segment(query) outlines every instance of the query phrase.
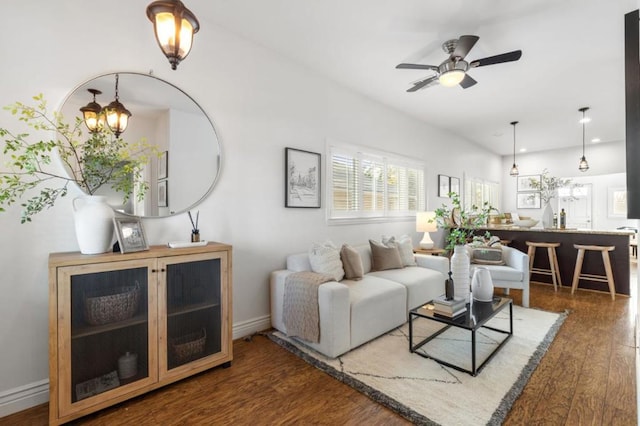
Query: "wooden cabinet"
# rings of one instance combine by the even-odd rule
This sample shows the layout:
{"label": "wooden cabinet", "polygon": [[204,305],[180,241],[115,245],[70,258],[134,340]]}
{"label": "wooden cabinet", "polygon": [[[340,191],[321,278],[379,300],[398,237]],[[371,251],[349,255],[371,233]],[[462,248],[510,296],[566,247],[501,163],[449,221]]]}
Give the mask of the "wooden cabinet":
{"label": "wooden cabinet", "polygon": [[50,425],[66,422],[216,366],[229,366],[232,360],[232,297],[231,293],[232,249],[226,244],[210,243],[205,246],[174,249],[158,245],[147,251],[123,254],[84,255],[77,253],[54,253],[49,256],[49,323]]}

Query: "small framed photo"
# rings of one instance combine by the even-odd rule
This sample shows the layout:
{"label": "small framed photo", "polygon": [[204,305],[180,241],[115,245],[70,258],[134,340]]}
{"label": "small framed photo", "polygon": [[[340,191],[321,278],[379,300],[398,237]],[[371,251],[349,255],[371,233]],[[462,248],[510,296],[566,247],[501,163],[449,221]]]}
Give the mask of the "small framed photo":
{"label": "small framed photo", "polygon": [[438,197],[449,198],[450,186],[450,177],[446,175],[438,175]]}
{"label": "small framed photo", "polygon": [[540,192],[525,192],[523,193],[517,193],[517,209],[541,209],[541,203]]}
{"label": "small framed photo", "polygon": [[168,181],[166,180],[162,180],[157,183],[157,203],[158,207],[167,207],[168,205]]}
{"label": "small framed photo", "polygon": [[117,237],[121,252],[124,253],[148,250],[149,249],[140,218],[126,217],[114,217],[114,221]]}
{"label": "small framed photo", "polygon": [[[540,187],[541,175],[526,175],[524,176],[518,176],[517,181],[517,191],[520,192],[534,191],[538,191]],[[537,184],[537,187],[533,186]]]}
{"label": "small framed photo", "polygon": [[158,160],[158,179],[166,179],[168,176],[168,151],[164,151],[159,155]]}
{"label": "small framed photo", "polygon": [[317,153],[300,150],[292,148],[285,148],[285,207],[292,208],[321,208],[321,193],[320,189],[321,181],[321,155]]}
{"label": "small framed photo", "polygon": [[455,194],[460,195],[460,179],[456,177],[450,177],[450,192]]}

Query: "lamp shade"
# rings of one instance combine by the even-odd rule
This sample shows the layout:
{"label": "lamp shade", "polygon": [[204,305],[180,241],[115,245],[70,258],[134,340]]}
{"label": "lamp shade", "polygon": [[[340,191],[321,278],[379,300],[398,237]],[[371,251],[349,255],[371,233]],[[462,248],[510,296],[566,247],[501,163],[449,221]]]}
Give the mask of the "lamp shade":
{"label": "lamp shade", "polygon": [[437,232],[437,224],[435,218],[435,212],[417,212],[416,217],[416,232]]}
{"label": "lamp shade", "polygon": [[195,15],[178,0],[162,0],[151,3],[147,8],[147,15],[154,25],[155,35],[159,46],[169,61],[173,70],[177,69],[177,66],[189,53],[191,49],[193,40],[193,35],[199,31],[199,23]]}

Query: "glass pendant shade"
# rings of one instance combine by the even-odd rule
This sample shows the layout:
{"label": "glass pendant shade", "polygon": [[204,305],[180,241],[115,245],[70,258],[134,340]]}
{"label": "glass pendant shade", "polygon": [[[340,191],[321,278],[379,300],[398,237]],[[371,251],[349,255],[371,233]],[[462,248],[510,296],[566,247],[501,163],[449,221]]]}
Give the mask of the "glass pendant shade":
{"label": "glass pendant shade", "polygon": [[510,176],[515,177],[519,175],[519,171],[517,166],[515,163],[512,166],[511,170],[510,168]]}
{"label": "glass pendant shade", "polygon": [[580,160],[579,166],[579,170],[583,172],[586,172],[589,168],[589,166],[585,156],[582,156]]}
{"label": "glass pendant shade", "polygon": [[86,89],[93,94],[93,100],[85,106],[80,108],[83,115],[83,120],[86,126],[91,133],[101,130],[103,127],[104,129],[105,118],[102,112],[102,108],[96,101],[96,95],[103,93],[96,89]]}
{"label": "glass pendant shade", "polygon": [[169,61],[173,70],[177,69],[177,66],[189,53],[191,49],[193,40],[193,35],[199,31],[199,23],[195,15],[178,0],[162,0],[151,3],[147,8],[147,15],[154,25],[155,36],[159,46]]}
{"label": "glass pendant shade", "polygon": [[115,100],[106,107],[104,109],[107,124],[117,137],[127,129],[128,121],[132,114],[124,106],[119,100],[118,83],[119,77],[116,73]]}

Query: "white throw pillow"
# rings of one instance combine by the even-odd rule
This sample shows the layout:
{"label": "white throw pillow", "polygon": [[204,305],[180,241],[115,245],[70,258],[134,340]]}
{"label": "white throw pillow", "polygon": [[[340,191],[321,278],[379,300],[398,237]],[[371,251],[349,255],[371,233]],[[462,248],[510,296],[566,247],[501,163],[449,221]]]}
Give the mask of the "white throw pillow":
{"label": "white throw pillow", "polygon": [[387,237],[383,235],[382,238],[382,243],[386,246],[394,245],[397,247],[404,266],[416,266],[417,264],[415,260],[413,249],[413,243],[411,238],[407,235],[402,235],[396,239],[393,235],[392,237]]}
{"label": "white throw pillow", "polygon": [[309,258],[312,270],[317,273],[325,274],[331,276],[336,281],[342,280],[344,276],[343,266],[340,257],[340,252],[338,248],[333,245],[329,240],[328,242],[320,243],[314,242],[309,250]]}

